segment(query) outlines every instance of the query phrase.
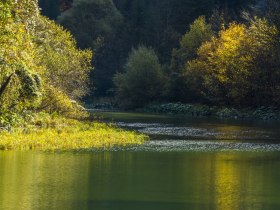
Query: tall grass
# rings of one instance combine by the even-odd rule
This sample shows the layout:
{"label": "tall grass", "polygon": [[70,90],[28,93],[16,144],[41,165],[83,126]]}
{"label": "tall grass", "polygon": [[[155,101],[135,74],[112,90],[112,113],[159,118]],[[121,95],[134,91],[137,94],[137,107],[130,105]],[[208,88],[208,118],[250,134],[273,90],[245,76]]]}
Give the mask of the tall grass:
{"label": "tall grass", "polygon": [[100,149],[98,148],[106,149],[117,146],[125,146],[142,144],[142,143],[149,138],[147,136],[130,131],[125,131],[108,124],[93,122],[80,122],[80,121],[56,117],[57,118],[52,118],[44,116],[43,119],[37,119],[25,126],[15,128],[10,131],[4,131],[0,133],[0,150],[65,150],[96,149]]}

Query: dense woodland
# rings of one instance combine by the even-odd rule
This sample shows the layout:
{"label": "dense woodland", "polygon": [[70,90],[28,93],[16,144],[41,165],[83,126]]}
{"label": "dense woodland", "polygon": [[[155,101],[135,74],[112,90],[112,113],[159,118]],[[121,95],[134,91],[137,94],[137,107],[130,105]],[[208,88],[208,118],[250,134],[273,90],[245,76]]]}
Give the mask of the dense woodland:
{"label": "dense woodland", "polygon": [[[241,107],[274,106],[280,107],[280,3],[276,0],[264,0],[260,1],[248,0],[201,0],[197,1],[187,0],[78,0],[40,0],[38,8],[36,0],[27,0],[19,1],[5,0],[0,2],[0,105],[2,116],[6,113],[25,113],[31,110],[65,113],[78,109],[79,105],[76,101],[102,97],[115,97],[122,108],[132,108],[141,107],[154,102],[172,102],[195,103]],[[90,65],[94,66],[93,72]]]}
{"label": "dense woodland", "polygon": [[[143,106],[156,101],[211,104],[244,107],[267,105],[278,106],[280,102],[279,33],[279,2],[275,0],[252,1],[205,0],[194,1],[182,0],[164,0],[160,1],[134,0],[75,0],[71,1],[60,1],[56,3],[57,9],[50,5],[43,8],[43,13],[54,19],[72,33],[81,49],[91,48],[94,52],[93,64],[95,69],[91,77],[92,85],[89,97],[115,96],[121,107],[128,108]],[[60,15],[54,16],[54,11],[61,11]],[[41,0],[42,7],[45,1]]]}

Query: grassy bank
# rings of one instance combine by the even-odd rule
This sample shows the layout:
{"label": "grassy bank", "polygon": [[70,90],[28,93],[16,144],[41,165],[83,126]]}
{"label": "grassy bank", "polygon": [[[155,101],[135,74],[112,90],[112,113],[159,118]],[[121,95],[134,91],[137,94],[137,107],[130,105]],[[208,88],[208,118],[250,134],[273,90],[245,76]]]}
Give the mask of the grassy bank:
{"label": "grassy bank", "polygon": [[268,107],[250,108],[236,109],[238,108],[225,107],[211,106],[196,104],[169,103],[165,103],[167,104],[163,104],[149,105],[139,111],[154,113],[182,114],[187,116],[202,117],[216,117],[220,118],[239,119],[250,119],[265,120],[269,120],[280,121],[280,110],[275,107]]}
{"label": "grassy bank", "polygon": [[142,144],[148,137],[131,131],[127,131],[102,123],[85,121],[81,121],[59,117],[53,117],[45,115],[44,117],[38,117],[27,124],[11,128],[9,131],[5,130],[0,132],[0,150],[72,150],[95,149],[107,149],[118,146],[122,147],[132,145]]}

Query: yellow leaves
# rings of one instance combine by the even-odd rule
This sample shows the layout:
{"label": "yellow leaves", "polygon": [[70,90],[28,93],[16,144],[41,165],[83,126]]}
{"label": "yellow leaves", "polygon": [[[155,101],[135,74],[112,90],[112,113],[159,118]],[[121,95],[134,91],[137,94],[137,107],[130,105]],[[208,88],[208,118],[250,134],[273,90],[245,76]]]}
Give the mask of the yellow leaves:
{"label": "yellow leaves", "polygon": [[241,24],[237,24],[233,23],[235,24],[231,24],[229,28],[227,30],[223,31],[220,33],[219,46],[217,50],[217,53],[219,57],[225,61],[227,60],[227,57],[231,57],[236,56],[237,53],[241,43],[243,41],[246,39],[246,26]]}
{"label": "yellow leaves", "polygon": [[244,37],[246,33],[246,26],[242,24],[240,24],[232,23],[229,27],[229,28],[220,32],[220,39],[224,42],[232,42],[237,41],[243,38],[245,38]]}
{"label": "yellow leaves", "polygon": [[198,53],[199,58],[209,64],[209,67],[212,67],[209,73],[214,72],[218,73],[217,79],[222,83],[227,81],[225,74],[227,70],[227,66],[232,65],[236,59],[239,59],[240,50],[240,46],[242,42],[246,39],[246,26],[241,24],[234,24],[236,23],[230,25],[228,29],[220,32],[220,38],[212,38],[212,41],[206,42],[199,48]]}
{"label": "yellow leaves", "polygon": [[[213,98],[224,98],[221,100],[226,100],[230,99],[238,104],[240,100],[244,100],[254,82],[249,80],[257,75],[257,64],[259,59],[269,60],[270,58],[266,56],[270,54],[273,56],[271,52],[275,48],[278,32],[275,26],[268,24],[267,20],[257,19],[248,27],[242,24],[232,23],[229,28],[221,31],[218,37],[202,44],[198,51],[198,58],[188,63],[188,68],[191,73],[202,72],[204,83],[203,85],[207,95]],[[260,57],[261,54],[267,57]]]}

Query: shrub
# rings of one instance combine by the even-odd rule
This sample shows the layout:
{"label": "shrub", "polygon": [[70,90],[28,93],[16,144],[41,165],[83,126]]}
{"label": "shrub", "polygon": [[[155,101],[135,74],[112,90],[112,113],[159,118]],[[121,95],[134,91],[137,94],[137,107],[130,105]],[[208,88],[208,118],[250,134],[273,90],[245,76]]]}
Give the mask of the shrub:
{"label": "shrub", "polygon": [[157,56],[153,49],[141,46],[137,49],[133,49],[129,56],[126,64],[124,68],[124,73],[120,73],[116,74],[114,78],[114,82],[116,86],[116,95],[119,105],[124,108],[132,108],[141,107],[152,101],[159,99],[163,90],[164,81],[164,77],[162,69]]}

